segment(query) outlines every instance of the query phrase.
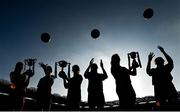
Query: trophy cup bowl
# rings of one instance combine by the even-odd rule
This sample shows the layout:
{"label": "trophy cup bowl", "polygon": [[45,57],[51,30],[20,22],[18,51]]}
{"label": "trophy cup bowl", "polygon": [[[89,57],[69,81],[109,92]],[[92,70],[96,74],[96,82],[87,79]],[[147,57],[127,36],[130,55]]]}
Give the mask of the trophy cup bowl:
{"label": "trophy cup bowl", "polygon": [[58,62],[59,66],[63,68],[67,66],[68,63],[64,60]]}
{"label": "trophy cup bowl", "polygon": [[24,71],[26,67],[27,64],[29,67],[29,69],[25,72],[27,76],[28,75],[30,77],[32,77],[34,74],[34,65],[37,59],[36,59],[28,58],[30,59],[25,59],[24,62],[25,62],[25,66]]}
{"label": "trophy cup bowl", "polygon": [[[133,51],[133,52],[128,53],[128,62],[129,62],[129,68],[130,68],[130,57],[134,61],[132,63],[133,68],[138,68],[139,67],[141,68],[142,66],[141,66],[141,61],[140,61],[139,53],[138,52],[135,52]],[[136,58],[137,58],[137,61],[136,61]],[[137,61],[138,61],[138,62]]]}
{"label": "trophy cup bowl", "polygon": [[31,67],[32,66],[33,66],[36,61],[36,59],[34,59],[28,58],[30,59],[25,59],[25,63],[27,63],[27,65]]}
{"label": "trophy cup bowl", "polygon": [[29,59],[28,62],[28,66],[33,66],[34,62],[35,64],[36,59]]}
{"label": "trophy cup bowl", "polygon": [[138,68],[139,66],[138,62],[135,60],[133,60],[132,65],[133,68]]}
{"label": "trophy cup bowl", "polygon": [[132,59],[135,59],[136,57],[137,52],[136,54],[136,52],[132,52],[128,54],[130,55]]}
{"label": "trophy cup bowl", "polygon": [[67,79],[66,73],[63,71],[63,67],[64,68],[69,64],[71,63],[66,62],[68,61],[62,60],[58,62],[57,62],[62,69],[61,70],[58,75],[59,75],[60,78]]}

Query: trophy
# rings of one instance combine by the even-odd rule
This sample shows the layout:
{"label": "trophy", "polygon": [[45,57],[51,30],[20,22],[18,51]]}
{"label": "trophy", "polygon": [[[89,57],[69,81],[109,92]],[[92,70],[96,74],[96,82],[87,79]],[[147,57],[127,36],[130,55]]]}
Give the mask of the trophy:
{"label": "trophy", "polygon": [[[29,77],[32,77],[34,75],[34,66],[35,66],[36,59],[31,59],[31,58],[27,59],[24,60],[25,65],[24,65],[24,70],[23,71],[24,73],[23,74],[28,75]],[[14,83],[14,81],[10,84],[10,88],[13,89],[13,90],[16,89],[16,83]],[[26,66],[28,66],[29,67],[28,70],[26,70]],[[12,77],[11,78],[14,80],[14,78]],[[29,85],[29,82],[28,82]],[[26,71],[25,71],[26,70]],[[16,80],[16,79],[15,80]]]}
{"label": "trophy", "polygon": [[[58,76],[64,79],[68,79],[66,78],[70,79],[70,63],[66,62],[68,61],[62,60],[58,62],[55,62],[55,77],[57,77],[57,66],[60,66],[61,68],[61,70],[58,75],[60,75]],[[64,69],[68,64],[68,78],[66,75],[64,71]]]}
{"label": "trophy", "polygon": [[35,72],[34,73],[35,61],[36,63],[37,59],[28,58],[30,59],[25,59],[24,61],[25,65],[24,70],[25,71],[27,66],[28,66],[28,70],[25,72],[28,76],[32,77],[33,76]]}
{"label": "trophy", "polygon": [[[138,68],[139,67],[142,68],[141,61],[140,61],[139,53],[138,52],[131,52],[131,53],[128,53],[128,66],[129,66],[129,70],[132,67],[132,68]],[[131,59],[132,59],[132,66],[130,64],[131,64]],[[136,61],[136,58],[137,58],[138,62]],[[130,58],[132,58],[130,59]]]}

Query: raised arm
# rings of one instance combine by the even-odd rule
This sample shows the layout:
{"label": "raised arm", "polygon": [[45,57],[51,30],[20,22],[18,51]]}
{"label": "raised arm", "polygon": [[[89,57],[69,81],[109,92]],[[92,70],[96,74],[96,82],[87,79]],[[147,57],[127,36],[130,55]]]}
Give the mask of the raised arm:
{"label": "raised arm", "polygon": [[14,83],[15,81],[15,75],[14,77],[13,72],[10,72],[10,82]]}
{"label": "raised arm", "polygon": [[130,67],[129,72],[130,75],[135,76],[137,75],[137,71],[136,68],[132,67]]}
{"label": "raised arm", "polygon": [[94,58],[92,58],[90,62],[88,67],[85,72],[84,75],[85,78],[88,78],[88,73],[92,64],[94,60]]}
{"label": "raised arm", "polygon": [[135,69],[139,66],[137,62],[135,61],[137,60],[133,60],[132,63],[132,65],[133,66],[129,67],[129,74],[133,76],[136,76],[137,74],[137,70]]}
{"label": "raised arm", "polygon": [[158,49],[162,52],[166,59],[168,63],[167,65],[169,66],[171,70],[172,70],[174,66],[172,58],[167,54],[161,46],[158,46]]}
{"label": "raised arm", "polygon": [[151,53],[148,55],[148,63],[146,69],[146,73],[151,76],[151,72],[150,74],[151,68],[151,62],[153,57],[155,56],[153,52],[149,52]]}
{"label": "raised arm", "polygon": [[63,79],[63,82],[64,86],[66,89],[69,88],[69,84],[67,80],[65,79]]}
{"label": "raised arm", "polygon": [[43,69],[46,75],[48,73],[47,70],[47,65],[43,64],[45,63],[40,62],[39,64]]}
{"label": "raised arm", "polygon": [[103,73],[102,79],[104,80],[108,78],[108,77],[103,65],[102,59],[101,58],[100,65],[102,69]]}

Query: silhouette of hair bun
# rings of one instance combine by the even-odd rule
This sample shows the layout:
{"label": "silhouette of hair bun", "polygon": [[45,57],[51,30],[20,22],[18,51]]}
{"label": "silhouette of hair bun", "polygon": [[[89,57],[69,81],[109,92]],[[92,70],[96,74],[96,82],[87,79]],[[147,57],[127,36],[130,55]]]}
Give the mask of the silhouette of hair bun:
{"label": "silhouette of hair bun", "polygon": [[94,39],[98,38],[100,35],[100,31],[97,29],[93,29],[91,32],[91,37]]}
{"label": "silhouette of hair bun", "polygon": [[50,37],[49,33],[45,32],[46,33],[42,33],[41,36],[41,41],[45,43],[51,42],[50,41],[51,37]]}
{"label": "silhouette of hair bun", "polygon": [[144,18],[148,19],[153,18],[151,17],[155,14],[154,13],[153,9],[149,8],[145,10],[143,14]]}

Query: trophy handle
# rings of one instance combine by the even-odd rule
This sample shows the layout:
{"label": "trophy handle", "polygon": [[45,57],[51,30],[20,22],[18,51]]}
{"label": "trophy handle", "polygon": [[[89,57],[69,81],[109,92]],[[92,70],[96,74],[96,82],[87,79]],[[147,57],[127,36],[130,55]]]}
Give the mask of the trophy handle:
{"label": "trophy handle", "polygon": [[24,67],[23,72],[25,72],[27,64],[26,62],[26,58],[24,61]]}
{"label": "trophy handle", "polygon": [[33,62],[32,72],[34,76],[35,73],[35,62]]}
{"label": "trophy handle", "polygon": [[70,79],[70,63],[68,63],[68,79]]}
{"label": "trophy handle", "polygon": [[128,66],[130,70],[130,54],[128,52],[127,56],[128,54]]}
{"label": "trophy handle", "polygon": [[57,63],[59,62],[55,62],[55,68],[54,75],[56,79],[57,77]]}
{"label": "trophy handle", "polygon": [[138,51],[137,53],[138,62],[140,67],[141,69],[142,67],[140,59]]}

